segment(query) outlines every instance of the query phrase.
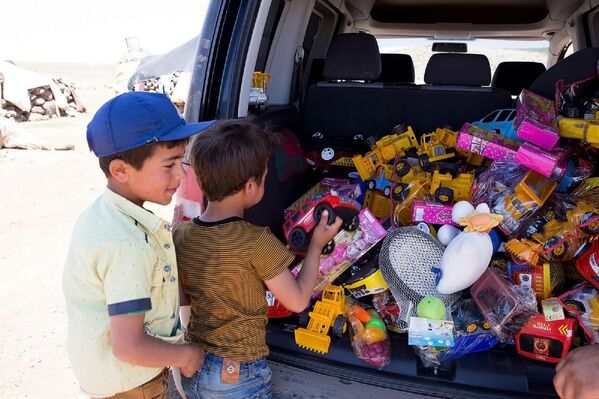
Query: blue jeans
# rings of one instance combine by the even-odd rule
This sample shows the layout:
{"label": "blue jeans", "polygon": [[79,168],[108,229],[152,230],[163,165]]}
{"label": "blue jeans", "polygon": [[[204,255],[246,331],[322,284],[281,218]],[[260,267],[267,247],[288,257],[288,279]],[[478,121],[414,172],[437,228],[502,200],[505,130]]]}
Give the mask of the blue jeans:
{"label": "blue jeans", "polygon": [[250,362],[240,363],[239,383],[233,384],[225,384],[221,383],[221,369],[223,360],[221,357],[211,354],[207,354],[201,369],[196,372],[192,377],[188,378],[182,376],[182,385],[188,398],[191,399],[219,399],[223,398],[240,399],[269,399],[272,397],[271,374],[271,370],[265,358]]}

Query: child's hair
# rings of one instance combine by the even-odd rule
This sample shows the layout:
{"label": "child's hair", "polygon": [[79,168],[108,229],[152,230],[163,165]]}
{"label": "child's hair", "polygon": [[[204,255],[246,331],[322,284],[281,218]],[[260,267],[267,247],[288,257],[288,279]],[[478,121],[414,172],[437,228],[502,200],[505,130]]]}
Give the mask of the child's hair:
{"label": "child's hair", "polygon": [[257,126],[245,120],[227,120],[216,124],[194,138],[189,153],[189,157],[200,186],[209,201],[219,201],[242,190],[245,184],[253,179],[260,184],[265,171],[269,157],[276,145],[277,141],[274,135],[264,131]]}
{"label": "child's hair", "polygon": [[159,147],[164,147],[169,149],[188,144],[188,138],[184,139],[158,142],[152,142],[129,150],[116,153],[103,157],[99,157],[99,165],[106,177],[110,177],[110,172],[109,167],[111,162],[116,159],[119,159],[130,165],[137,170],[141,169],[146,159],[150,158],[154,153],[155,149]]}

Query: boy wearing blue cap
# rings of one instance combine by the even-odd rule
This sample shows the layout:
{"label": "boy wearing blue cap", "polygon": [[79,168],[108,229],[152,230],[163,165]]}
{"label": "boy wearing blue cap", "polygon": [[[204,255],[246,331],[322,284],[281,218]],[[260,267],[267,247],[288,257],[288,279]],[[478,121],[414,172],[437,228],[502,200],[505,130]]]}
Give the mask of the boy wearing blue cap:
{"label": "boy wearing blue cap", "polygon": [[208,127],[210,122],[186,124],[167,97],[161,94],[134,92],[117,96],[102,106],[87,127],[87,140],[107,178],[107,189],[79,218],[74,228],[63,276],[63,283],[68,323],[67,347],[73,370],[83,391],[94,398],[166,398],[166,366],[180,367],[183,375],[191,376],[202,365],[204,353],[198,346],[184,344],[178,316],[179,298],[179,282],[170,224],[142,207],[145,201],[168,205],[184,174],[181,163],[188,137]]}

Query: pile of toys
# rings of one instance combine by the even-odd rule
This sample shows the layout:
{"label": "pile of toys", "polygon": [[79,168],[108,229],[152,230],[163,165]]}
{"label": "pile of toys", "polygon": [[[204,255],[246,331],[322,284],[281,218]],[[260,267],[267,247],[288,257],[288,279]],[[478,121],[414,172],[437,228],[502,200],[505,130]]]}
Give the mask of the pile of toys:
{"label": "pile of toys", "polygon": [[[372,141],[368,153],[354,155],[351,161],[330,158],[314,165],[326,170],[328,176],[289,208],[283,228],[289,247],[301,257],[324,210],[328,210],[330,224],[339,215],[344,221],[342,230],[323,251],[313,307],[300,315],[295,337],[298,346],[319,353],[327,353],[333,340],[348,333],[356,356],[377,369],[390,363],[391,334],[408,334],[408,339],[425,366],[436,367],[445,361],[502,345],[511,346],[522,356],[555,364],[575,346],[596,343],[599,338],[599,201],[599,177],[596,177],[596,152],[599,147],[599,99],[567,88],[552,101],[524,89],[514,110],[499,110],[477,122],[466,123],[458,132],[445,127],[417,135],[410,126],[398,125],[389,134]],[[271,298],[270,317],[294,317]],[[301,260],[293,270],[301,269]]]}

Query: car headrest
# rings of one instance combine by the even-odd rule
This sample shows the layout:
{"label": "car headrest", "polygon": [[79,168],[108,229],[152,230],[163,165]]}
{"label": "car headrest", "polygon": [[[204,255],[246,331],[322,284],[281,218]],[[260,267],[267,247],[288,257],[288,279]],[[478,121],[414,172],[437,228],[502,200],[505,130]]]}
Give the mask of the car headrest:
{"label": "car headrest", "polygon": [[566,85],[572,83],[581,81],[593,78],[597,79],[597,67],[599,59],[599,48],[586,48],[578,51],[560,61],[539,76],[530,86],[531,91],[547,98],[553,99],[555,96],[557,82],[563,80]]}
{"label": "car headrest", "polygon": [[448,53],[437,53],[432,55],[427,64],[425,72],[424,80],[426,84],[441,85],[478,86],[485,86],[490,84],[491,78],[490,66],[488,58],[484,55],[474,54]]}
{"label": "car headrest", "polygon": [[323,76],[325,80],[358,80],[373,81],[377,80],[381,72],[381,59],[377,41],[373,35],[362,33],[346,33],[335,36],[329,48],[325,61]]}
{"label": "car headrest", "polygon": [[381,73],[378,79],[379,82],[388,83],[415,83],[415,73],[413,60],[410,55],[404,54],[381,54]]}
{"label": "car headrest", "polygon": [[497,88],[507,91],[513,95],[519,95],[523,89],[528,89],[535,79],[547,70],[544,64],[536,62],[522,62],[510,61],[508,62],[501,62],[497,67],[493,76],[491,86]]}

